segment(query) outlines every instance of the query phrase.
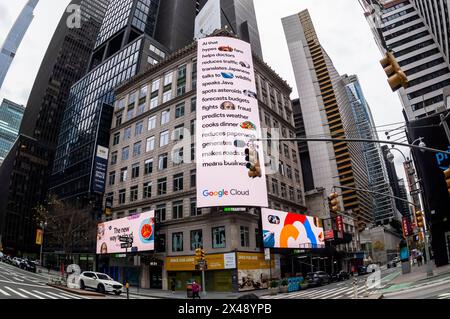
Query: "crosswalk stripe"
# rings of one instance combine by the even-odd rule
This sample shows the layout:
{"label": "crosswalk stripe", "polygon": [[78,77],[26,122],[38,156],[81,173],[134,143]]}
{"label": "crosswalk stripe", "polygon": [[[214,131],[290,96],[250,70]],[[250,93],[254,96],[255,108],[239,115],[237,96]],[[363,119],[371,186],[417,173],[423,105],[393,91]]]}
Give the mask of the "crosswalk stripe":
{"label": "crosswalk stripe", "polygon": [[47,291],[47,295],[48,294],[52,295],[58,298],[66,299],[70,299],[70,298],[60,295],[62,294],[58,294],[51,292]]}
{"label": "crosswalk stripe", "polygon": [[14,290],[9,287],[5,286],[4,288],[9,290],[14,293],[22,297],[23,298],[29,298],[29,297],[18,292]]}
{"label": "crosswalk stripe", "polygon": [[10,294],[6,292],[1,289],[0,288],[0,293],[1,293],[6,296],[12,296]]}
{"label": "crosswalk stripe", "polygon": [[24,280],[20,279],[17,277],[13,277],[13,279],[20,282],[24,282]]}
{"label": "crosswalk stripe", "polygon": [[48,295],[42,292],[35,290],[33,290],[33,292],[41,295],[47,298],[54,299],[58,299],[50,295]]}
{"label": "crosswalk stripe", "polygon": [[335,295],[342,294],[343,291],[347,291],[348,288],[342,288],[342,289],[334,291],[330,293],[326,293],[318,296],[316,296],[310,299],[325,299],[330,298],[330,297]]}
{"label": "crosswalk stripe", "polygon": [[19,288],[17,288],[23,292],[28,294],[36,298],[41,299],[45,299],[42,297],[37,295],[25,290],[26,289]]}
{"label": "crosswalk stripe", "polygon": [[60,293],[60,295],[75,299],[85,299],[82,297],[70,294],[64,293]]}

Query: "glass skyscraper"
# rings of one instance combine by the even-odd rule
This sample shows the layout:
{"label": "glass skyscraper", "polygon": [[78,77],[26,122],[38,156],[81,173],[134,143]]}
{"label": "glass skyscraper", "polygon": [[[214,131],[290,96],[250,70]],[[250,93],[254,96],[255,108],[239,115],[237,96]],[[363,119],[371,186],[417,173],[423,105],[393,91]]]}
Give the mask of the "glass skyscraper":
{"label": "glass skyscraper", "polygon": [[2,87],[4,80],[24,36],[34,17],[33,12],[39,1],[40,0],[29,0],[21,12],[10,31],[1,49],[0,54],[0,88]]}
{"label": "glass skyscraper", "polygon": [[[160,0],[112,0],[109,6],[92,55],[89,72],[85,76],[72,86],[60,130],[53,171],[50,192],[63,199],[76,201],[82,205],[92,202],[96,203],[96,208],[100,208],[102,195],[93,189],[93,178],[95,155],[99,146],[108,147],[109,143],[109,133],[113,114],[114,88],[166,57],[169,51],[162,45],[154,39],[155,27]],[[139,108],[135,112],[139,113]]]}
{"label": "glass skyscraper", "polygon": [[24,111],[24,107],[13,102],[8,100],[4,99],[0,106],[0,166],[3,161],[17,138]]}

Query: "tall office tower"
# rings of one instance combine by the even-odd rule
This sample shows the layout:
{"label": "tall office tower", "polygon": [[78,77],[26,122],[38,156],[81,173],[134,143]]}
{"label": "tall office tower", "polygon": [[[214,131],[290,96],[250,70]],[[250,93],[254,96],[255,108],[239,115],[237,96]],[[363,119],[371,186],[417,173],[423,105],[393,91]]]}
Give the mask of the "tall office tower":
{"label": "tall office tower", "polygon": [[[383,195],[374,194],[373,196],[373,204],[374,220],[376,224],[387,224],[391,219],[396,218],[394,200],[384,195],[392,195],[392,191],[390,187],[387,173],[380,147],[378,143],[354,144],[362,148],[356,155],[361,154],[364,158],[366,170],[365,174],[369,177],[369,187],[372,191]],[[363,94],[361,85],[356,75],[349,76],[344,75],[343,78],[350,104],[342,104],[349,107],[347,113],[349,117],[353,117],[353,121],[344,121],[344,123],[349,122],[353,122],[346,132],[348,137],[375,140],[379,140],[378,136],[370,108]]]}
{"label": "tall office tower", "polygon": [[10,183],[0,183],[0,234],[3,234],[3,242],[9,251],[16,254],[18,250],[30,252],[36,251],[39,247],[35,245],[35,234],[36,226],[32,218],[33,208],[44,201],[47,195],[49,179],[53,161],[59,129],[71,86],[85,74],[103,17],[109,0],[74,0],[69,4],[76,5],[81,5],[81,28],[69,28],[67,22],[73,12],[66,12],[61,19],[52,38],[42,62],[33,86],[21,124],[19,136],[0,169],[0,179]]}
{"label": "tall office tower", "polygon": [[[301,168],[304,182],[305,192],[311,191],[315,188],[314,179],[312,174],[312,170],[310,154],[308,144],[307,142],[297,142],[298,146],[300,161]],[[306,137],[305,125],[302,112],[300,103],[300,99],[296,99],[292,101],[294,115],[294,119],[296,134],[297,138],[302,138]]]}
{"label": "tall office tower", "polygon": [[24,111],[25,110],[23,106],[15,103],[4,98],[0,106],[0,166],[17,138]]}
{"label": "tall office tower", "polygon": [[10,31],[0,51],[0,88],[2,87],[4,80],[20,45],[22,40],[34,17],[33,12],[39,1],[40,0],[28,0],[27,4],[25,5]]}
{"label": "tall office tower", "polygon": [[[251,43],[252,51],[261,58],[263,57],[255,10],[253,0],[201,0],[197,2],[201,10],[198,16],[200,16],[204,7],[207,6],[206,10],[210,11],[219,11],[220,9],[220,21],[211,21],[211,15],[206,15],[207,18],[202,21],[198,21],[199,25],[198,31],[207,25],[210,29],[211,25],[215,25],[217,29],[223,28],[227,28],[235,34],[242,40]],[[216,19],[219,19],[218,14],[217,13]]]}
{"label": "tall office tower", "polygon": [[[401,187],[398,176],[396,171],[395,164],[392,160],[392,163],[388,158],[389,148],[386,144],[381,147],[383,157],[387,171],[388,176],[391,188],[394,196],[399,198],[403,198]],[[402,216],[408,216],[409,214],[408,204],[405,203],[395,198],[395,206]],[[403,186],[405,186],[405,182],[402,180]],[[405,192],[406,194],[406,189]]]}
{"label": "tall office tower", "polygon": [[[330,58],[322,47],[317,36],[308,11],[306,10],[296,14],[282,19],[297,84],[306,135],[311,136],[326,136],[336,138],[345,137],[346,132],[340,110],[342,103],[349,103],[341,77],[335,69]],[[355,146],[343,142],[333,143],[317,143],[308,142],[310,154],[313,178],[316,187],[324,187],[327,192],[331,192],[334,186],[355,187],[367,185],[367,173],[364,177],[363,162],[357,158],[352,159],[352,153]],[[357,227],[361,230],[373,221],[373,216],[370,197],[366,194],[357,192],[353,190],[342,190],[342,206],[347,211],[352,211],[358,223]]]}
{"label": "tall office tower", "polygon": [[[72,86],[63,118],[56,153],[52,176],[51,186],[49,192],[56,195],[62,199],[75,201],[85,207],[90,203],[94,203],[94,210],[100,212],[103,187],[98,187],[94,174],[98,151],[104,147],[108,149],[111,123],[113,114],[114,88],[166,57],[168,50],[154,39],[158,11],[160,0],[147,1],[139,0],[112,0],[108,8],[93,51],[88,73]],[[132,107],[130,102],[126,107],[123,117],[123,121],[143,112],[143,106],[141,102],[137,108]],[[143,91],[133,97],[140,102],[148,93]],[[166,93],[165,100],[172,98]]]}
{"label": "tall office tower", "polygon": [[403,105],[405,118],[410,121],[429,116],[436,113],[439,107],[443,107],[443,88],[450,85],[450,79],[448,37],[449,23],[448,4],[444,1],[384,0],[386,1],[360,0],[365,12],[366,17],[372,28],[377,43],[383,54],[388,49],[393,50],[394,54],[409,80],[409,87],[405,89],[401,88],[399,92]]}
{"label": "tall office tower", "polygon": [[399,198],[403,199],[403,201],[400,201],[400,205],[401,209],[399,209],[400,214],[403,216],[411,216],[412,214],[412,209],[411,211],[412,206],[411,206],[405,201],[408,201],[408,194],[406,184],[403,178],[398,180],[399,190]]}

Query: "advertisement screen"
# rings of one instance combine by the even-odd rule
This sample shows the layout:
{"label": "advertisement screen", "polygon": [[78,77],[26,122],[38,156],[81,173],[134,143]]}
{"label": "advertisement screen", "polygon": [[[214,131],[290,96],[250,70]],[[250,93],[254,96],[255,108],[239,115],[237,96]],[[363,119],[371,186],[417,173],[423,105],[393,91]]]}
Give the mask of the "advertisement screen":
{"label": "advertisement screen", "polygon": [[[262,142],[255,142],[254,138],[261,138],[261,130],[252,55],[250,44],[234,38],[226,37],[210,37],[198,40],[198,64],[196,140],[197,175],[197,207],[238,206],[250,206],[267,207],[268,203]],[[247,156],[251,164],[251,168],[247,168]]]}
{"label": "advertisement screen", "polygon": [[95,193],[100,193],[100,194],[104,193],[105,187],[108,158],[109,149],[99,145],[97,149],[94,165],[94,169],[92,187],[92,191]]}
{"label": "advertisement screen", "polygon": [[324,240],[324,233],[321,221],[319,218],[298,214],[279,211],[262,208],[262,222],[264,243],[264,247],[275,248],[321,248],[325,245]]}
{"label": "advertisement screen", "polygon": [[119,237],[124,237],[133,238],[127,252],[148,251],[154,250],[154,211],[150,211],[144,213],[138,214],[115,220],[98,224],[97,235],[97,254],[125,253],[127,248],[120,247],[126,244],[125,242],[121,242]]}

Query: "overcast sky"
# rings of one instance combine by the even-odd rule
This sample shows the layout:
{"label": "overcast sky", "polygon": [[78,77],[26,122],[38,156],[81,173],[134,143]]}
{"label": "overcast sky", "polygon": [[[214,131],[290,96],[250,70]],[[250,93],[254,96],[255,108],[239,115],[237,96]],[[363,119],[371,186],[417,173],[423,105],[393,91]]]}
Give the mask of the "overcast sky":
{"label": "overcast sky", "polygon": [[[371,107],[376,125],[379,126],[403,121],[402,110],[400,100],[396,93],[392,93],[386,81],[386,76],[379,63],[381,56],[358,2],[354,0],[278,0],[274,1],[262,0],[254,0],[263,50],[264,60],[283,78],[294,88],[292,98],[298,97],[294,75],[292,68],[281,22],[281,18],[297,13],[305,9],[309,10],[320,41],[341,74],[354,74],[358,75],[365,95]],[[35,17],[26,35],[10,69],[0,93],[0,99],[7,98],[25,106],[41,62],[54,31],[64,10],[70,1],[66,0],[40,0],[35,12]],[[0,0],[0,45],[4,40],[11,27],[27,0]],[[404,172],[401,164],[403,160],[397,152],[396,157],[397,171],[400,177],[404,177]],[[385,139],[384,133],[379,133],[379,137]],[[405,155],[409,155],[409,151],[405,149]]]}

